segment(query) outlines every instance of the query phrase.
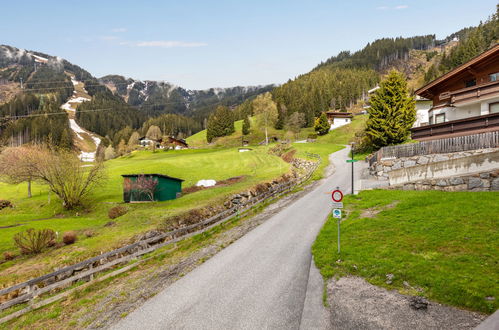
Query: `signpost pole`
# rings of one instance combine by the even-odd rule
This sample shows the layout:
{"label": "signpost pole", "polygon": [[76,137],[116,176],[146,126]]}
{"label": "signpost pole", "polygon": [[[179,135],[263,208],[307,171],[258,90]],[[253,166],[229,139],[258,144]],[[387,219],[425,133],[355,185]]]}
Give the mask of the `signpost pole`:
{"label": "signpost pole", "polygon": [[338,229],[338,254],[340,254],[340,220],[342,219],[338,219],[337,221]]}
{"label": "signpost pole", "polygon": [[351,194],[354,195],[354,147],[353,149],[354,145],[352,142],[351,152],[351,156],[352,160],[351,165]]}

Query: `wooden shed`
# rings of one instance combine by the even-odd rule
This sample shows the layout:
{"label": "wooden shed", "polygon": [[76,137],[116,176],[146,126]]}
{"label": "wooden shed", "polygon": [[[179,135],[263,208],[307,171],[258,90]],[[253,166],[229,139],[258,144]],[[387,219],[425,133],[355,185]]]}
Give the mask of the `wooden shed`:
{"label": "wooden shed", "polygon": [[182,190],[182,183],[184,180],[160,174],[128,174],[126,175],[122,175],[124,179],[123,191],[124,201],[127,203],[133,202],[162,201],[179,198]]}

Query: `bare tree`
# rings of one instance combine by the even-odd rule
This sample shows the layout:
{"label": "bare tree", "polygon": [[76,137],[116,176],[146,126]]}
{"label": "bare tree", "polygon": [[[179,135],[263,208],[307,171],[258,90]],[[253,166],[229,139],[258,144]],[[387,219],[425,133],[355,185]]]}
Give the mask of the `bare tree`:
{"label": "bare tree", "polygon": [[37,164],[34,175],[48,185],[51,191],[55,193],[63,202],[64,209],[73,209],[82,205],[94,187],[102,183],[105,178],[102,162],[95,162],[91,167],[83,167],[81,162],[75,153],[67,151],[58,151],[43,150],[37,154]]}
{"label": "bare tree", "polygon": [[36,159],[35,155],[39,150],[35,147],[22,146],[20,147],[14,147],[6,148],[0,155],[0,178],[1,180],[11,184],[19,184],[25,182],[28,184],[28,197],[32,197],[31,186],[32,182],[36,179],[35,175]]}

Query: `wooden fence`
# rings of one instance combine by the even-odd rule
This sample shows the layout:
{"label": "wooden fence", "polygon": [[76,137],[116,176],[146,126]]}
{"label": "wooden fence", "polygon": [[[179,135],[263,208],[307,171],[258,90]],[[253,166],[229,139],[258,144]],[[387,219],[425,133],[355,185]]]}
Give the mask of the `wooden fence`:
{"label": "wooden fence", "polygon": [[[259,204],[276,198],[300,185],[308,180],[321,162],[320,156],[307,153],[308,157],[318,159],[314,167],[298,180],[282,183],[273,187],[256,198],[244,204],[239,204],[235,206],[198,223],[160,234],[100,255],[36,278],[0,290],[0,297],[7,296],[7,300],[0,304],[0,311],[22,303],[29,302],[43,294],[70,286],[78,281],[93,281],[95,274],[108,270],[122,264],[127,263],[136,258],[165,246],[204,232],[215,226],[240,216]],[[6,322],[27,312],[34,307],[29,307],[0,318],[0,324]],[[55,296],[45,300],[46,304],[54,302]],[[56,296],[61,299],[68,294],[62,293]],[[44,302],[38,302],[37,306],[43,306]],[[10,299],[7,295],[16,295]]]}
{"label": "wooden fence", "polygon": [[464,151],[499,147],[499,131],[495,131],[493,132],[489,132],[471,135],[448,138],[444,139],[432,140],[409,144],[383,147],[370,157],[369,162],[371,166],[378,161],[384,158],[392,158],[409,157],[423,155],[442,153],[448,153]]}

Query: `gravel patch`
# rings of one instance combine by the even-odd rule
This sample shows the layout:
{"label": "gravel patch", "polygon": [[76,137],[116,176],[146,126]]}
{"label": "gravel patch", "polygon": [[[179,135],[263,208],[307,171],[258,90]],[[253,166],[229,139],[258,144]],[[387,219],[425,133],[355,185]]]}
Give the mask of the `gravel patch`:
{"label": "gravel patch", "polygon": [[330,279],[327,286],[332,328],[345,330],[354,329],[449,329],[457,330],[464,329],[472,329],[482,322],[487,316],[481,314],[458,309],[429,301],[423,298],[403,295],[395,291],[389,291],[384,288],[377,287],[358,277],[348,276],[336,280]]}

